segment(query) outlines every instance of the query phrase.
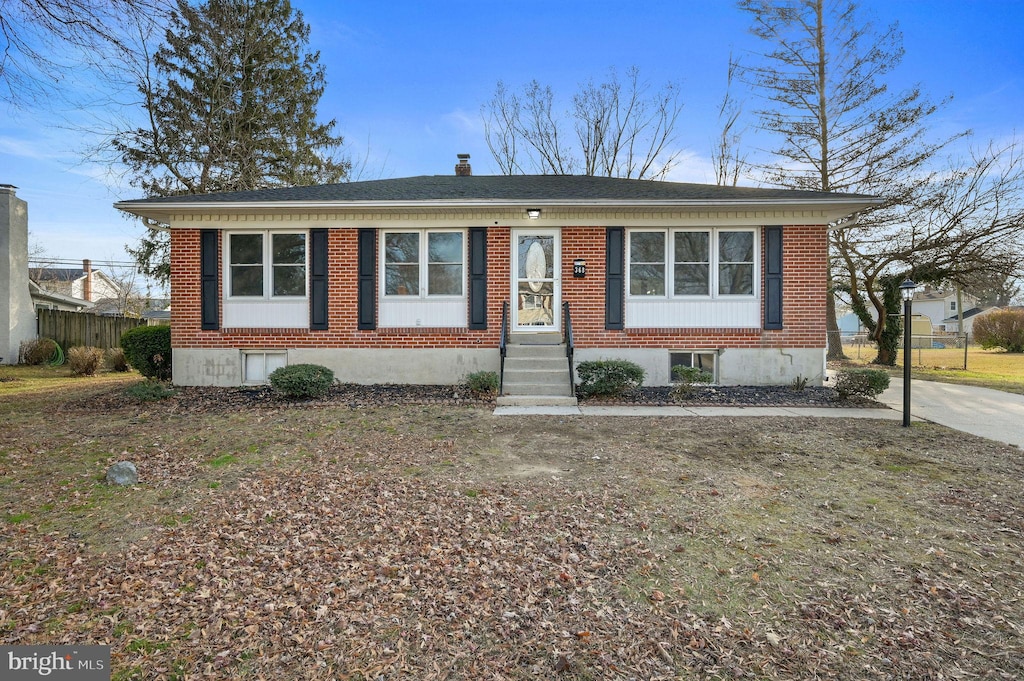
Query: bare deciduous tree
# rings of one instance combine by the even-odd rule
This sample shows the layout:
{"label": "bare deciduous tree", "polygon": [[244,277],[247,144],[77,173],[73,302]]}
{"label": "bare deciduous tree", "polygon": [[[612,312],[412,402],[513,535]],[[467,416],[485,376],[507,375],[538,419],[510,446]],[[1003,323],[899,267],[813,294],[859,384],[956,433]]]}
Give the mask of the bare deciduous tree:
{"label": "bare deciduous tree", "polygon": [[167,0],[4,0],[0,5],[0,100],[15,105],[41,102],[59,90],[69,70],[85,65],[103,69],[131,52],[132,46],[126,35],[132,26],[146,23],[166,11]]}
{"label": "bare deciduous tree", "polygon": [[739,65],[730,54],[726,91],[719,106],[718,115],[721,126],[721,131],[712,150],[712,161],[716,175],[716,184],[720,186],[737,186],[741,175],[746,165],[746,156],[741,150],[742,129],[737,127],[742,113],[742,106],[732,95],[732,86]]}
{"label": "bare deciduous tree", "polygon": [[[892,24],[880,32],[868,21],[859,21],[857,4],[844,0],[740,0],[740,8],[751,15],[753,32],[769,49],[741,67],[738,73],[766,103],[757,111],[760,128],[778,141],[773,158],[759,165],[766,183],[793,188],[864,193],[883,197],[884,203],[861,214],[855,222],[832,231],[833,271],[838,287],[847,289],[855,304],[868,300],[875,314],[864,316],[879,347],[878,362],[893,363],[892,339],[899,332],[899,321],[888,319],[893,307],[879,287],[884,276],[890,284],[899,272],[916,271],[920,279],[948,271],[946,253],[959,253],[961,259],[983,253],[987,263],[1000,262],[992,249],[1007,232],[995,222],[986,228],[979,213],[966,213],[962,208],[980,206],[986,197],[1009,191],[1019,179],[1011,173],[994,183],[988,174],[1001,164],[1014,167],[1017,160],[1001,156],[1012,151],[992,149],[966,165],[938,173],[938,152],[969,133],[965,132],[939,139],[929,137],[929,118],[944,104],[930,101],[918,86],[891,93],[885,80],[904,54],[899,26]],[[827,297],[830,358],[841,358],[833,295]],[[969,249],[971,243],[989,245],[986,249]]]}
{"label": "bare deciduous tree", "polygon": [[973,153],[969,161],[952,162],[947,170],[931,176],[921,201],[909,205],[889,207],[887,222],[853,226],[836,233],[840,265],[853,309],[878,345],[878,363],[894,364],[899,343],[900,325],[887,323],[890,312],[898,311],[898,286],[904,275],[918,282],[947,282],[966,287],[980,278],[1005,277],[1008,273],[1019,272],[1024,262],[1021,234],[1024,229],[1024,151],[1019,143],[1014,142],[1001,146],[990,145],[984,152]]}
{"label": "bare deciduous tree", "polygon": [[663,179],[673,166],[679,153],[670,149],[682,104],[678,86],[670,82],[654,93],[635,66],[627,71],[625,84],[613,68],[605,82],[588,81],[573,97],[567,123],[556,109],[554,92],[534,79],[518,93],[513,92],[502,82],[498,83],[493,98],[482,107],[487,142],[502,174],[578,174],[645,179]]}

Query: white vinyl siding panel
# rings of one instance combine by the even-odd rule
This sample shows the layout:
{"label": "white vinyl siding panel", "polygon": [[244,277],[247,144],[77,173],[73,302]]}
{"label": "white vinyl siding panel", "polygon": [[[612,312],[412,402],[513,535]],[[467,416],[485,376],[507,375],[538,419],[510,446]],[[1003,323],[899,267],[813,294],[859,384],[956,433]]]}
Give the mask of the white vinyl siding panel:
{"label": "white vinyl siding panel", "polygon": [[465,298],[434,300],[415,298],[403,300],[397,298],[385,297],[380,301],[378,309],[378,327],[409,327],[454,328],[467,327],[467,304]]}
{"label": "white vinyl siding panel", "polygon": [[223,302],[223,328],[309,328],[309,304],[307,300],[293,301],[262,301],[242,302],[230,299]]}
{"label": "white vinyl siding panel", "polygon": [[633,328],[759,328],[761,308],[759,299],[743,300],[714,299],[706,300],[670,300],[666,299],[644,300],[630,297],[626,306],[625,327]]}

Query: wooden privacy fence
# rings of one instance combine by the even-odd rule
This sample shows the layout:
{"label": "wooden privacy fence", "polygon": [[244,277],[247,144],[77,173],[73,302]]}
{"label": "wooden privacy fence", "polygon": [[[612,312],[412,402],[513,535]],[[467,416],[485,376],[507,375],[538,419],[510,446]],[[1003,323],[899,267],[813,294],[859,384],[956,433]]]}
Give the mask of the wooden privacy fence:
{"label": "wooden privacy fence", "polygon": [[103,316],[87,313],[68,311],[41,309],[37,311],[37,336],[54,339],[66,351],[69,347],[82,346],[91,346],[105,349],[120,346],[121,335],[126,331],[144,324],[144,320],[136,318]]}

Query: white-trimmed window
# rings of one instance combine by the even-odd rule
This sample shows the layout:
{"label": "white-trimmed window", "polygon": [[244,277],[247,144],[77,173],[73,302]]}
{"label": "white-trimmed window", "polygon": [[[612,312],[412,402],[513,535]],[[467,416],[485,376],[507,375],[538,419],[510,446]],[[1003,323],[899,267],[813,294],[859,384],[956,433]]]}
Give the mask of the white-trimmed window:
{"label": "white-trimmed window", "polygon": [[227,292],[229,298],[244,300],[260,300],[304,298],[307,294],[307,238],[305,232],[286,232],[261,231],[257,232],[231,232],[227,234]]}
{"label": "white-trimmed window", "polygon": [[407,231],[384,231],[383,236],[383,287],[384,297],[428,298],[443,297],[459,297],[464,295],[465,247],[464,231],[444,230],[411,230]]}
{"label": "white-trimmed window", "polygon": [[757,233],[752,229],[709,229],[630,230],[628,248],[629,262],[628,271],[630,296],[639,297],[680,298],[753,297],[756,291]]}

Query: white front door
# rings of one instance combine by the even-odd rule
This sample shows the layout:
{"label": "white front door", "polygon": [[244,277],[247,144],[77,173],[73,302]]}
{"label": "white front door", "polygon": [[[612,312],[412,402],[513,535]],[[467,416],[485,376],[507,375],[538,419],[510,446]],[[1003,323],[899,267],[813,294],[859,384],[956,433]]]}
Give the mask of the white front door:
{"label": "white front door", "polygon": [[560,277],[560,235],[557,229],[513,230],[512,249],[512,326],[513,330],[539,332],[560,330],[560,303],[561,284]]}

